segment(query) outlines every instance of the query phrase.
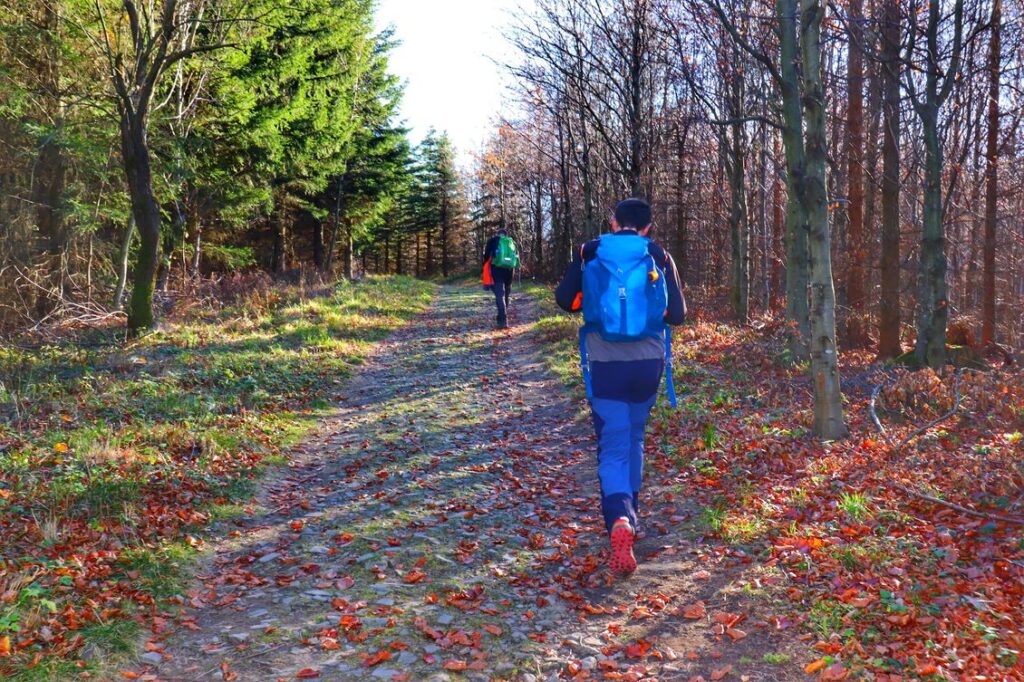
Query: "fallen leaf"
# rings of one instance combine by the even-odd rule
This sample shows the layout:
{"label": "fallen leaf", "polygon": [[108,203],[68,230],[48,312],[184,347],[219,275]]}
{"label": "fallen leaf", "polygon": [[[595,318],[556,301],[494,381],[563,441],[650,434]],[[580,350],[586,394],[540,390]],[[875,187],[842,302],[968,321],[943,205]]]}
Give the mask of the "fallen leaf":
{"label": "fallen leaf", "polygon": [[722,668],[712,671],[711,675],[711,679],[716,681],[724,679],[728,675],[733,671],[733,665],[727,665]]}
{"label": "fallen leaf", "polygon": [[828,663],[827,659],[822,658],[806,665],[803,671],[808,674],[812,674],[817,672],[823,669]]}
{"label": "fallen leaf", "polygon": [[682,614],[684,618],[696,620],[704,618],[706,615],[706,607],[703,601],[699,601],[687,607],[683,610]]}
{"label": "fallen leaf", "polygon": [[839,682],[845,679],[849,674],[849,670],[840,662],[831,665],[821,672],[820,680],[823,682]]}
{"label": "fallen leaf", "polygon": [[369,667],[375,666],[392,658],[391,652],[387,650],[381,650],[371,656],[367,657],[364,661],[364,666]]}

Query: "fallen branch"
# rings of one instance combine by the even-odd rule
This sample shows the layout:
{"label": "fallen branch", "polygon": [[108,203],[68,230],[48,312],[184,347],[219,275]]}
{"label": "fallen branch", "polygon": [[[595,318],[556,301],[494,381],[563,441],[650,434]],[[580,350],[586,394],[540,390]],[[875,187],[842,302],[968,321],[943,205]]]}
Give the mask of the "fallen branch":
{"label": "fallen branch", "polygon": [[876,411],[877,396],[886,384],[884,382],[876,385],[872,392],[869,405],[869,410],[871,418],[873,422],[886,441],[892,448],[896,449],[896,445],[881,422]]}
{"label": "fallen branch", "polygon": [[1024,526],[1024,518],[1011,517],[994,514],[973,509],[951,502],[942,499],[892,482],[884,484],[890,486],[905,493],[938,505],[944,506],[957,511],[989,520],[1011,524]]}

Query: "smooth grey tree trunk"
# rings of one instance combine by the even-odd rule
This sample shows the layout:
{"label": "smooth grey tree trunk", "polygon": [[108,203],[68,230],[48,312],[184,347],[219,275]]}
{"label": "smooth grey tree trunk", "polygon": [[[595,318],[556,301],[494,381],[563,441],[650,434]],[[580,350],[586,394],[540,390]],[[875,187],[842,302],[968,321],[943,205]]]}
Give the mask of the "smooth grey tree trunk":
{"label": "smooth grey tree trunk", "polygon": [[805,144],[807,171],[801,193],[809,221],[809,257],[810,301],[809,316],[810,336],[809,340],[810,366],[814,398],[814,431],[817,436],[830,440],[844,437],[847,433],[843,411],[835,328],[835,298],[831,262],[831,246],[826,175],[827,155],[825,99],[821,63],[821,25],[825,9],[819,0],[801,0],[801,47],[804,83],[803,99],[806,122]]}

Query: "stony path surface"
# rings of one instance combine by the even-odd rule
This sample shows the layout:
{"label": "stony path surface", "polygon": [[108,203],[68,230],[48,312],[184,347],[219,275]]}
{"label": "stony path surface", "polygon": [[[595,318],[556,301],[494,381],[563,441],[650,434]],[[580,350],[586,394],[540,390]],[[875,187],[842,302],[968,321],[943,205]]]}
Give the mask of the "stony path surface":
{"label": "stony path surface", "polygon": [[[269,481],[253,513],[220,529],[223,535],[186,606],[184,627],[145,656],[148,672],[163,680],[383,679],[410,680],[686,679],[724,669],[725,660],[758,659],[772,628],[760,622],[765,635],[734,644],[715,620],[714,606],[736,606],[726,587],[738,578],[734,567],[721,575],[685,528],[691,513],[668,488],[654,484],[649,496],[660,501],[649,520],[654,537],[640,541],[641,569],[630,580],[615,580],[605,569],[605,541],[598,514],[591,432],[575,404],[543,368],[540,346],[531,338],[531,305],[517,295],[510,331],[491,331],[486,296],[469,288],[442,286],[432,310],[385,342],[347,389],[344,406],[317,439],[306,444],[286,472]],[[707,602],[707,613],[688,619],[683,612],[700,598]],[[744,679],[787,679],[781,673],[752,670]]]}

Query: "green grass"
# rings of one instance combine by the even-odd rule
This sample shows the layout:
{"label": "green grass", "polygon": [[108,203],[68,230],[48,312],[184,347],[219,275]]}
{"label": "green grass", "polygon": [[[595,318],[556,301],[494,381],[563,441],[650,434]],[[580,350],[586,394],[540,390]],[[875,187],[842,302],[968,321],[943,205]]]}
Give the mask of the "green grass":
{"label": "green grass", "polygon": [[131,577],[139,589],[150,594],[157,599],[161,599],[178,595],[184,592],[188,584],[187,570],[196,554],[196,550],[183,542],[174,542],[156,547],[138,546],[122,552],[121,563],[124,575]]}
{"label": "green grass", "polygon": [[[0,539],[0,592],[13,587],[17,596],[0,609],[0,634],[10,633],[14,644],[40,626],[40,614],[83,606],[85,597],[63,582],[83,569],[43,557],[38,548],[66,544],[65,554],[89,555],[97,538],[115,537],[120,548],[108,589],[141,589],[159,600],[182,592],[195,551],[181,540],[210,521],[236,518],[254,493],[260,472],[286,463],[288,449],[304,440],[343,393],[344,381],[384,336],[429,306],[435,285],[407,278],[391,277],[342,284],[313,297],[298,288],[255,289],[227,307],[197,310],[127,345],[112,332],[29,350],[10,345],[0,347],[0,527],[25,527],[24,518],[34,520],[21,536]],[[87,646],[116,653],[116,641],[132,639],[119,619],[87,624],[81,632]],[[45,679],[50,661],[29,671],[18,666],[47,648],[37,636],[37,643],[0,662],[0,676],[29,675],[7,679]],[[185,522],[175,521],[174,510],[185,513]],[[125,596],[125,615],[131,612],[130,598]],[[104,551],[115,544],[104,539]]]}
{"label": "green grass", "polygon": [[843,493],[840,498],[839,507],[846,515],[850,519],[854,521],[862,521],[872,515],[869,509],[869,500],[865,495],[858,493]]}
{"label": "green grass", "polygon": [[833,599],[825,598],[813,605],[809,611],[807,624],[821,639],[828,640],[833,633],[841,633],[845,630],[844,617],[850,609],[845,605]]}
{"label": "green grass", "polygon": [[763,662],[773,665],[783,665],[790,662],[792,659],[792,655],[781,653],[767,653],[762,656]]}
{"label": "green grass", "polygon": [[532,298],[540,309],[541,314],[534,326],[535,331],[545,346],[544,362],[549,370],[559,378],[564,385],[573,389],[582,397],[583,392],[578,341],[578,333],[581,320],[579,316],[564,312],[554,303],[552,287],[535,283],[528,283],[523,286],[524,292]]}

